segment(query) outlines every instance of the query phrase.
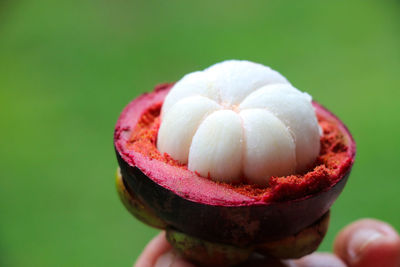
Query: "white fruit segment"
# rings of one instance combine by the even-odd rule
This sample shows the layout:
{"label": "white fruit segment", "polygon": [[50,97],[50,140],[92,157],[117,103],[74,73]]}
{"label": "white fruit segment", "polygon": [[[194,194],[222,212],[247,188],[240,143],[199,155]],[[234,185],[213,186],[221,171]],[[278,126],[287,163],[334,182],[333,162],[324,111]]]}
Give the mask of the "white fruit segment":
{"label": "white fruit segment", "polygon": [[211,77],[214,87],[219,89],[219,100],[222,104],[229,105],[237,105],[250,93],[264,85],[282,83],[290,83],[282,75],[266,66],[248,61],[243,61],[231,60],[215,64],[205,70],[207,76]]}
{"label": "white fruit segment", "polygon": [[318,156],[320,148],[320,130],[310,96],[296,89],[279,73],[265,66],[247,61],[229,60],[214,65],[202,71],[188,74],[175,84],[165,99],[162,109],[162,120],[158,135],[157,147],[161,153],[166,153],[180,162],[188,165],[189,170],[195,171],[202,176],[225,182],[239,182],[244,176],[247,182],[265,185],[271,176],[284,176],[304,171],[312,165]]}
{"label": "white fruit segment", "polygon": [[290,83],[282,75],[266,66],[248,61],[228,60],[214,65],[202,71],[193,72],[186,75],[174,85],[173,90],[170,91],[163,104],[162,110],[162,114],[167,113],[172,106],[181,99],[195,95],[199,95],[204,96],[216,101],[225,106],[238,105],[248,94],[264,85],[280,83]]}
{"label": "white fruit segment", "polygon": [[246,98],[240,105],[240,109],[253,108],[263,108],[269,110],[287,126],[296,144],[296,152],[297,166],[296,171],[301,172],[305,171],[314,162],[320,151],[320,134],[318,122],[315,113],[314,109],[311,104],[311,97],[307,94],[301,92],[290,85],[272,85],[270,86],[265,86],[255,91]]}
{"label": "white fruit segment", "polygon": [[243,121],[244,137],[244,144],[243,169],[245,177],[251,177],[253,183],[264,184],[267,179],[272,176],[280,176],[295,172],[296,168],[296,164],[295,145],[293,139],[285,125],[270,112],[264,109],[247,109],[240,112],[240,115]]}
{"label": "white fruit segment", "polygon": [[241,120],[238,114],[231,110],[221,110],[213,113],[206,118],[200,125],[194,136],[190,148],[188,169],[197,171],[202,176],[207,177],[209,176],[218,181],[233,182],[237,182],[240,176],[242,157],[242,145],[243,141]]}
{"label": "white fruit segment", "polygon": [[214,101],[202,96],[190,96],[192,97],[184,98],[176,103],[163,118],[163,122],[160,126],[158,134],[158,149],[162,154],[167,153],[174,156],[173,158],[185,164],[188,162],[189,150],[192,140],[192,138],[196,131],[201,121],[208,115],[214,111],[220,109],[220,106]]}
{"label": "white fruit segment", "polygon": [[210,77],[203,72],[198,71],[186,75],[174,85],[173,89],[168,94],[163,104],[162,110],[162,114],[167,113],[170,108],[176,103],[180,100],[187,97],[199,95],[209,98],[213,100],[218,101],[218,94],[219,96],[218,88],[215,87]]}

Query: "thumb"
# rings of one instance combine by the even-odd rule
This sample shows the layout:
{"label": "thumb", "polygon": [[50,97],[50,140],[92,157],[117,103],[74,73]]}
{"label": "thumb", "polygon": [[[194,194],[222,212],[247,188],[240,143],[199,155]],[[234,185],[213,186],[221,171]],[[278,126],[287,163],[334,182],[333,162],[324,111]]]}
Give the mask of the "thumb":
{"label": "thumb", "polygon": [[334,253],[338,256],[351,267],[357,267],[361,266],[366,267],[375,266],[398,267],[400,266],[400,238],[395,229],[386,223],[371,219],[364,219],[351,224],[342,230],[338,235],[334,243]]}

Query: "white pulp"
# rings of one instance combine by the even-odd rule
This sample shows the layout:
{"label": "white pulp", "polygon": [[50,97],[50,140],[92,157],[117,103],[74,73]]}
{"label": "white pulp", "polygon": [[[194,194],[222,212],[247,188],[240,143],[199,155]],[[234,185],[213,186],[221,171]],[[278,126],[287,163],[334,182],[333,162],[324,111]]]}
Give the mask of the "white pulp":
{"label": "white pulp", "polygon": [[204,70],[188,74],[175,84],[165,99],[162,109],[162,119],[158,135],[157,147],[162,154],[166,153],[179,162],[187,164],[190,170],[216,181],[237,182],[244,177],[248,183],[265,185],[271,176],[285,176],[306,170],[316,159],[320,150],[320,138],[319,127],[314,109],[311,103],[311,96],[296,89],[282,75],[266,66],[248,61],[228,60],[214,65]]}

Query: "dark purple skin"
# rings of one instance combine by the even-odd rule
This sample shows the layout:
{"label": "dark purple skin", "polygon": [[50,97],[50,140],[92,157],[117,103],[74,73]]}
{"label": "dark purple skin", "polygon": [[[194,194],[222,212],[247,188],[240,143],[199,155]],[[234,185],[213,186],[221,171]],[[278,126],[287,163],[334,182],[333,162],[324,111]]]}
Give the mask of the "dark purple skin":
{"label": "dark purple skin", "polygon": [[[355,143],[347,129],[334,115],[318,104],[314,103],[317,112],[330,120],[335,121],[345,136],[349,147],[348,152],[352,159],[350,165],[340,175],[335,184],[315,194],[288,201],[261,203],[263,202],[245,203],[236,205],[217,202],[211,205],[212,200],[202,201],[191,198],[185,194],[179,194],[161,185],[157,182],[159,178],[146,175],[152,170],[141,169],[135,165],[136,160],[130,151],[123,146],[135,125],[128,125],[136,119],[125,119],[130,115],[137,118],[148,108],[150,104],[162,101],[171,85],[165,85],[157,88],[153,93],[147,94],[131,102],[123,112],[116,128],[114,142],[121,173],[128,190],[134,193],[144,203],[155,211],[156,216],[166,223],[168,227],[175,229],[179,231],[208,241],[235,245],[241,247],[278,240],[296,234],[316,221],[328,211],[343,189],[348,179],[355,154]],[[148,103],[142,107],[142,103]],[[149,163],[149,168],[153,165]],[[150,163],[152,159],[148,159]]]}

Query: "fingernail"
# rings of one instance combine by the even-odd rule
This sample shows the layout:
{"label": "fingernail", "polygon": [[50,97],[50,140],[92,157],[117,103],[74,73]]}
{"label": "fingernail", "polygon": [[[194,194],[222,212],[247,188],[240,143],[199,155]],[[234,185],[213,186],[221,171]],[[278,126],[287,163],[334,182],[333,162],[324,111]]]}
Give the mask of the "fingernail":
{"label": "fingernail", "polygon": [[175,253],[172,252],[172,250],[169,251],[159,257],[155,264],[155,267],[170,267],[174,261],[176,256]]}
{"label": "fingernail", "polygon": [[348,256],[349,254],[351,261],[355,261],[360,257],[367,246],[376,240],[383,237],[382,233],[374,229],[358,229],[352,236],[348,246]]}

